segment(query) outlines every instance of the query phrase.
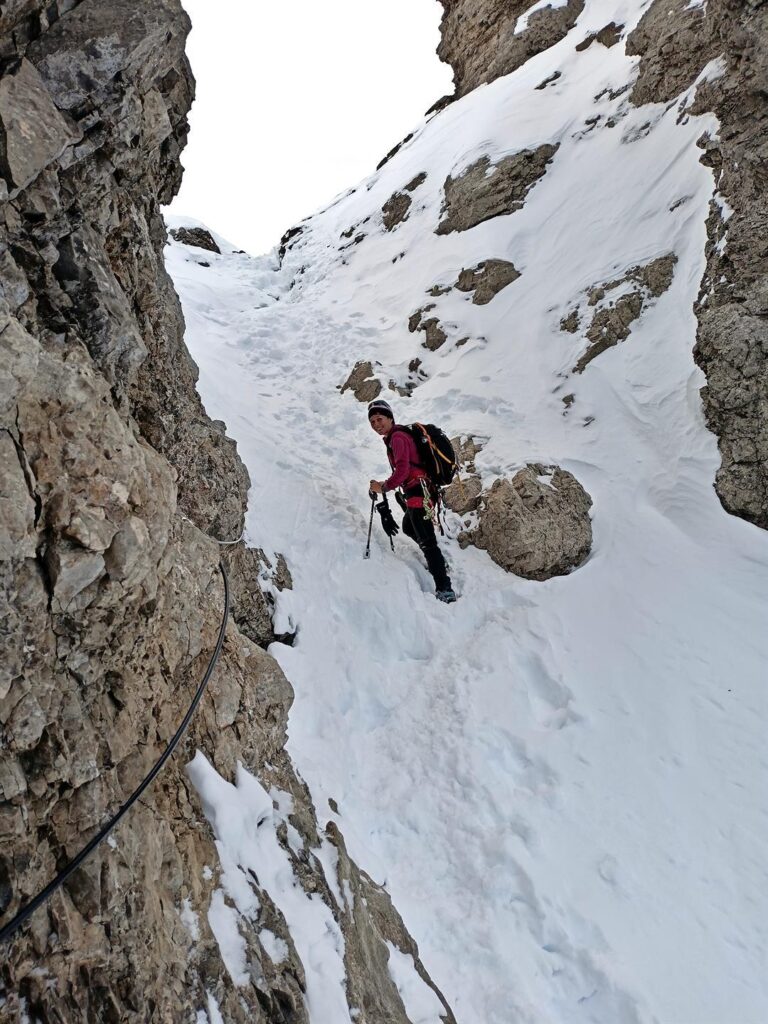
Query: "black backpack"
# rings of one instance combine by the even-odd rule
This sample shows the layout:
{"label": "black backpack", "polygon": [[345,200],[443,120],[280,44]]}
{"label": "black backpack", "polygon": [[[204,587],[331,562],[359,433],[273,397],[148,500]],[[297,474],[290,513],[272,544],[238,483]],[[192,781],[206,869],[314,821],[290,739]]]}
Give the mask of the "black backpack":
{"label": "black backpack", "polygon": [[419,457],[420,464],[432,484],[439,488],[449,485],[456,474],[458,467],[456,456],[450,440],[440,428],[432,424],[423,424],[417,422],[401,428],[407,431],[414,440]]}

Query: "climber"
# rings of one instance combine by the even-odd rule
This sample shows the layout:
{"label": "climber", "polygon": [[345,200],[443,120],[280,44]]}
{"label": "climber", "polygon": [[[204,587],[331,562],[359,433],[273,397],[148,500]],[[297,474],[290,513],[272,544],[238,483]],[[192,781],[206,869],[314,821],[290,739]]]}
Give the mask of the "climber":
{"label": "climber", "polygon": [[428,568],[435,582],[437,600],[450,604],[456,600],[443,555],[438,545],[432,517],[424,509],[424,489],[427,482],[427,475],[421,465],[415,443],[408,429],[396,424],[393,412],[386,401],[378,399],[368,405],[368,417],[372,429],[384,439],[392,472],[386,481],[371,480],[369,486],[370,494],[382,494],[401,489],[396,498],[404,511],[403,532],[418,544],[424,554]]}

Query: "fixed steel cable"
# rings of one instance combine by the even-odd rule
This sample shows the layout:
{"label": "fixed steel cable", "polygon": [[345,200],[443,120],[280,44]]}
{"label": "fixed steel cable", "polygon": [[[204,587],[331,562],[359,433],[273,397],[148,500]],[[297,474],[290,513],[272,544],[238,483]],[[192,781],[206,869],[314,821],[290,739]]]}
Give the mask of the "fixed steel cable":
{"label": "fixed steel cable", "polygon": [[224,564],[220,561],[219,566],[224,586],[224,609],[216,645],[203,678],[196,692],[192,702],[182,722],[159,759],[137,788],[110,819],[88,843],[56,876],[48,885],[18,911],[11,921],[0,929],[0,943],[8,941],[34,912],[45,903],[82,864],[115,827],[152,782],[174,751],[188,726],[215,668],[223,646],[230,605],[229,579]]}

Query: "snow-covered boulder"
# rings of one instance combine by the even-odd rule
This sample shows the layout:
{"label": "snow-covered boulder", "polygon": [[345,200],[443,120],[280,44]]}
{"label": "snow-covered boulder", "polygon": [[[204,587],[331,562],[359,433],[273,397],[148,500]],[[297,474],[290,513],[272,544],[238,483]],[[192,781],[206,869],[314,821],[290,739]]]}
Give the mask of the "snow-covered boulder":
{"label": "snow-covered boulder", "polygon": [[522,469],[510,480],[502,478],[496,481],[484,498],[479,514],[479,524],[476,530],[462,534],[460,540],[463,546],[471,544],[487,551],[491,558],[507,571],[532,580],[543,580],[566,574],[583,563],[591,550],[592,532],[589,511],[593,500],[572,474],[560,468],[531,464]]}

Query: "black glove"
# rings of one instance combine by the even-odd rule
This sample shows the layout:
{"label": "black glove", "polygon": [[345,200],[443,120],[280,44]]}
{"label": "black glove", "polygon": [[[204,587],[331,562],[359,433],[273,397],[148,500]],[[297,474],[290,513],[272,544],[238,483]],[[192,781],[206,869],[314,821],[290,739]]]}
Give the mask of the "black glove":
{"label": "black glove", "polygon": [[394,518],[388,504],[385,499],[377,504],[376,508],[381,518],[382,524],[384,531],[388,537],[393,538],[399,531],[399,527]]}

